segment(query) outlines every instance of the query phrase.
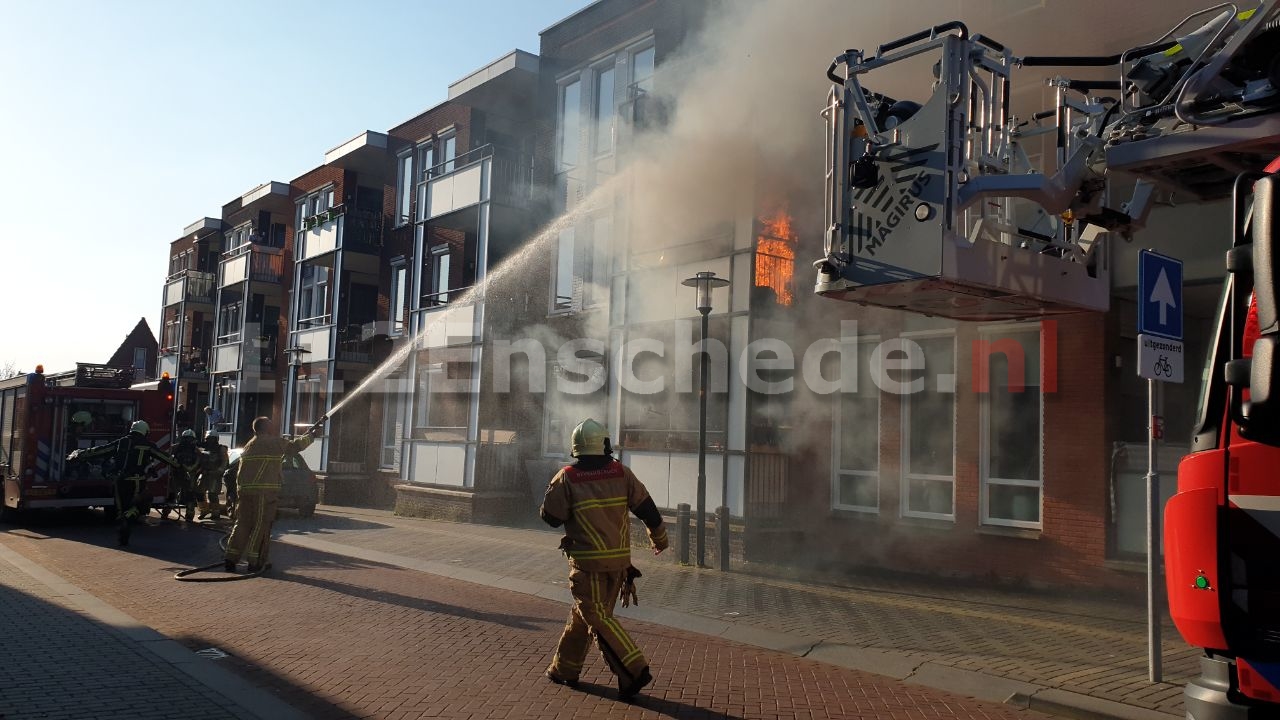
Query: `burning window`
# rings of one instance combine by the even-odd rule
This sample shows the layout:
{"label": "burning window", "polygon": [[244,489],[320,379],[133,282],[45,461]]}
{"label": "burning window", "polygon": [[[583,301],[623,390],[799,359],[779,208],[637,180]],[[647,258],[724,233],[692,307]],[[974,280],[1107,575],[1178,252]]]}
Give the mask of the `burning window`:
{"label": "burning window", "polygon": [[794,274],[796,235],[793,229],[792,219],[783,208],[760,218],[761,230],[757,240],[755,260],[755,288],[770,288],[779,305],[790,306],[794,300],[793,278]]}

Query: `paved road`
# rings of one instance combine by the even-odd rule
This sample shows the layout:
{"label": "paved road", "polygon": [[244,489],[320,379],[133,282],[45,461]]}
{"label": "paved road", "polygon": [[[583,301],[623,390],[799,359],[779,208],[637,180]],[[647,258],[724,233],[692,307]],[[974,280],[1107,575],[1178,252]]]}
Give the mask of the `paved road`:
{"label": "paved road", "polygon": [[[628,623],[653,664],[657,681],[634,706],[618,702],[610,678],[598,657],[590,660],[579,692],[550,684],[541,676],[567,609],[560,602],[289,545],[276,545],[273,576],[243,582],[201,585],[178,583],[169,577],[177,568],[215,561],[217,534],[171,523],[138,531],[130,552],[110,547],[110,533],[100,526],[58,523],[0,531],[0,544],[58,574],[98,598],[193,649],[216,648],[227,655],[218,662],[310,717],[585,718],[1038,718],[1044,716],[724,640],[634,621]],[[64,661],[76,662],[93,648],[72,641],[57,651]]]}

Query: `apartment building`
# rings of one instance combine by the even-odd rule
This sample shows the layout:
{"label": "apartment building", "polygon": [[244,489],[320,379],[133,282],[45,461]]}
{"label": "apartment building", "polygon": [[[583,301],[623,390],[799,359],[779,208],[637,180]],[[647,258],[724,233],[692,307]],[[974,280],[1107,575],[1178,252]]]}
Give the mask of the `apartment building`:
{"label": "apartment building", "polygon": [[216,316],[214,309],[217,292],[216,278],[224,240],[222,219],[206,217],[187,225],[180,237],[170,243],[169,269],[163,292],[158,364],[159,372],[168,373],[175,386],[175,426],[204,430],[202,409],[211,399],[210,366]]}
{"label": "apartment building", "polygon": [[284,364],[282,339],[287,315],[287,258],[292,246],[292,209],[290,185],[273,181],[258,186],[222,206],[222,251],[218,256],[211,353],[208,361],[213,405],[223,420],[215,429],[229,447],[240,447],[252,436],[252,419],[263,414],[278,417],[283,405]]}

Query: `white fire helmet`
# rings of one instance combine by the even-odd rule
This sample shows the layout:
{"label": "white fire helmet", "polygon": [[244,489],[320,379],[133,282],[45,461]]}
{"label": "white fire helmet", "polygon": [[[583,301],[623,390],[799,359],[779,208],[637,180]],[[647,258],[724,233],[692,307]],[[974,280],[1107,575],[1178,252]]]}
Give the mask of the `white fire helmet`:
{"label": "white fire helmet", "polygon": [[576,457],[597,455],[602,456],[609,454],[609,439],[607,429],[601,424],[593,419],[589,418],[584,420],[575,427],[571,435],[571,456]]}
{"label": "white fire helmet", "polygon": [[145,436],[149,434],[149,424],[142,420],[136,420],[130,427],[130,432],[139,434]]}

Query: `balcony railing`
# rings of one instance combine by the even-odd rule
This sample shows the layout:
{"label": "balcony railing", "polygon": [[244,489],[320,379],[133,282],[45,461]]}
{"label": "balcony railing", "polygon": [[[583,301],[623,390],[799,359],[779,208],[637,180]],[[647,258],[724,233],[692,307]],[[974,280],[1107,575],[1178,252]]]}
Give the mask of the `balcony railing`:
{"label": "balcony railing", "polygon": [[344,223],[341,243],[344,250],[351,250],[357,252],[378,253],[384,244],[384,217],[381,212],[361,210],[347,210],[344,215]]}
{"label": "balcony railing", "polygon": [[171,277],[166,284],[165,293],[165,306],[167,307],[185,302],[213,303],[215,287],[213,273],[194,270],[184,270]]}
{"label": "balcony railing", "polygon": [[[426,178],[417,185],[417,208],[416,219],[420,222],[490,199],[519,207],[526,207],[542,199],[532,181],[532,161],[530,156],[490,144],[477,148],[431,168]],[[483,165],[488,160],[488,178],[484,177]]]}
{"label": "balcony railing", "polygon": [[224,287],[247,280],[277,284],[283,281],[285,270],[285,260],[282,249],[254,244],[245,244],[224,254],[219,266],[220,279],[219,286]]}

